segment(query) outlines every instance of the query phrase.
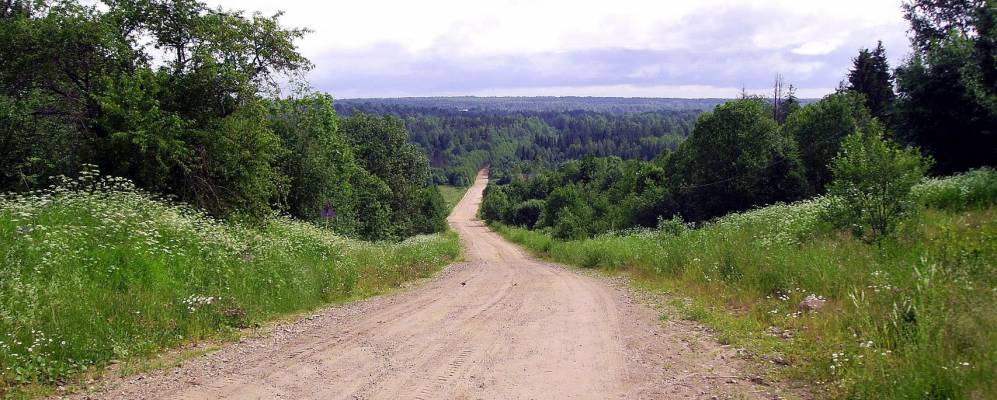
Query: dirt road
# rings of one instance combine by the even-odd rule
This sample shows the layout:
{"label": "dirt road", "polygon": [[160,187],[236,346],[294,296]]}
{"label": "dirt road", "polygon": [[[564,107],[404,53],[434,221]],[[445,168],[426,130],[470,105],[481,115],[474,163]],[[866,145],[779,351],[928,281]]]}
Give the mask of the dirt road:
{"label": "dirt road", "polygon": [[533,259],[474,219],[487,179],[482,173],[448,219],[465,244],[467,262],[450,266],[435,278],[406,291],[348,305],[328,308],[316,315],[281,327],[266,337],[248,339],[175,368],[144,376],[126,378],[88,396],[95,398],[240,399],[480,399],[728,398],[761,396],[764,389],[747,381],[733,352],[718,345],[694,325],[679,321],[659,322],[660,312],[635,300],[624,285]]}

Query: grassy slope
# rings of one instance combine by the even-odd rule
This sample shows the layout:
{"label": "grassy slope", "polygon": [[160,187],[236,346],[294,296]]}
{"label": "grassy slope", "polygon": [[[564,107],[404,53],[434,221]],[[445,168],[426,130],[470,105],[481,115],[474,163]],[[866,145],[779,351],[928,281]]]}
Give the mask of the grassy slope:
{"label": "grassy slope", "polygon": [[401,243],[369,243],[342,238],[312,225],[278,217],[258,228],[217,221],[187,207],[166,204],[131,189],[126,182],[101,180],[96,191],[77,189],[95,185],[92,178],[49,193],[0,197],[0,385],[0,398],[27,383],[56,383],[107,364],[112,359],[140,358],[165,348],[235,330],[331,302],[367,296],[397,286],[405,280],[427,276],[459,256],[459,242],[453,233],[416,237]]}
{"label": "grassy slope", "polygon": [[[952,179],[935,181],[918,188],[919,197],[927,206],[916,219],[904,226],[899,239],[878,248],[821,225],[820,215],[826,201],[820,199],[788,205],[777,205],[727,217],[705,227],[676,234],[654,231],[638,232],[578,241],[557,241],[542,233],[498,225],[493,227],[504,236],[553,261],[631,273],[643,287],[674,293],[685,318],[698,320],[715,329],[722,341],[746,347],[758,356],[790,363],[783,373],[804,382],[813,382],[820,397],[884,399],[958,398],[986,398],[997,390],[997,273],[997,208],[993,207],[997,179],[992,171],[982,179]],[[829,300],[826,306],[813,314],[799,311],[796,305],[811,293]]]}
{"label": "grassy slope", "polygon": [[443,185],[438,185],[437,187],[443,197],[448,209],[452,210],[464,195],[468,188],[466,187],[462,187]]}

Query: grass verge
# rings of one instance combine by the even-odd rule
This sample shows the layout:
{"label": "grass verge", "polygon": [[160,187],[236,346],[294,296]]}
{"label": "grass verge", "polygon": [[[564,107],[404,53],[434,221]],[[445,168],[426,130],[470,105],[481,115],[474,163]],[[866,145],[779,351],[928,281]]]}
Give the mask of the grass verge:
{"label": "grass verge", "polygon": [[0,366],[0,397],[24,396],[94,373],[113,361],[141,358],[187,342],[220,337],[279,317],[334,302],[365,297],[395,287],[410,279],[429,276],[460,256],[460,244],[454,233],[420,236],[398,243],[372,243],[347,239],[307,223],[276,217],[260,225],[249,226],[215,220],[189,207],[167,203],[134,189],[127,181],[89,176],[47,191],[0,197]]}
{"label": "grass verge", "polygon": [[457,203],[462,199],[468,188],[469,187],[465,187],[442,185],[438,185],[437,187],[443,198],[448,210],[453,210]]}

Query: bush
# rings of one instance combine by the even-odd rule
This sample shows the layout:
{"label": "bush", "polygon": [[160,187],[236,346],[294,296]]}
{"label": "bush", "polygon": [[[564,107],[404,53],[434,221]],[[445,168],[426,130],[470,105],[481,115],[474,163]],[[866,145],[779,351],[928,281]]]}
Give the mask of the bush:
{"label": "bush", "polygon": [[997,171],[987,167],[944,178],[932,178],[914,188],[913,195],[917,202],[923,206],[956,211],[992,206],[997,200]]}
{"label": "bush", "polygon": [[518,204],[511,209],[508,217],[510,223],[520,226],[532,229],[537,223],[546,203],[542,200],[536,199],[531,199]]}
{"label": "bush", "polygon": [[487,221],[503,221],[506,214],[509,208],[509,201],[504,189],[498,186],[489,185],[486,190],[480,207],[479,214],[481,218]]}
{"label": "bush", "polygon": [[916,149],[904,148],[884,138],[878,133],[855,133],[846,138],[838,155],[832,162],[831,168],[833,180],[828,190],[833,197],[833,220],[837,225],[851,228],[854,233],[871,241],[878,241],[895,230],[898,224],[916,209],[911,195],[912,187],[922,181],[931,161],[920,155]]}
{"label": "bush", "polygon": [[588,232],[584,225],[587,223],[568,209],[563,209],[558,212],[555,225],[553,227],[552,234],[556,239],[573,240],[579,240],[588,237]]}
{"label": "bush", "polygon": [[663,233],[675,236],[681,235],[687,228],[681,216],[676,214],[670,218],[666,219],[660,216],[658,217],[657,230]]}

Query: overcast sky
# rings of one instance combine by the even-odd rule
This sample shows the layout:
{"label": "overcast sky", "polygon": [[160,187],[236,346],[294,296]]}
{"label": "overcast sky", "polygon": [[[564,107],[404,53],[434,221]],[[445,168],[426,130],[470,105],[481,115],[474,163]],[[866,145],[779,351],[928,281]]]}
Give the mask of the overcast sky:
{"label": "overcast sky", "polygon": [[899,0],[767,0],[745,1],[701,0],[596,0],[347,0],[313,1],[301,0],[207,0],[212,4],[269,14],[282,9],[284,24],[313,30],[300,44],[301,51],[316,64],[309,77],[314,87],[338,98],[459,95],[559,95],[649,97],[734,97],[742,86],[756,92],[767,91],[777,71],[797,87],[801,97],[819,97],[833,90],[843,78],[857,50],[883,40],[893,67],[910,52]]}

